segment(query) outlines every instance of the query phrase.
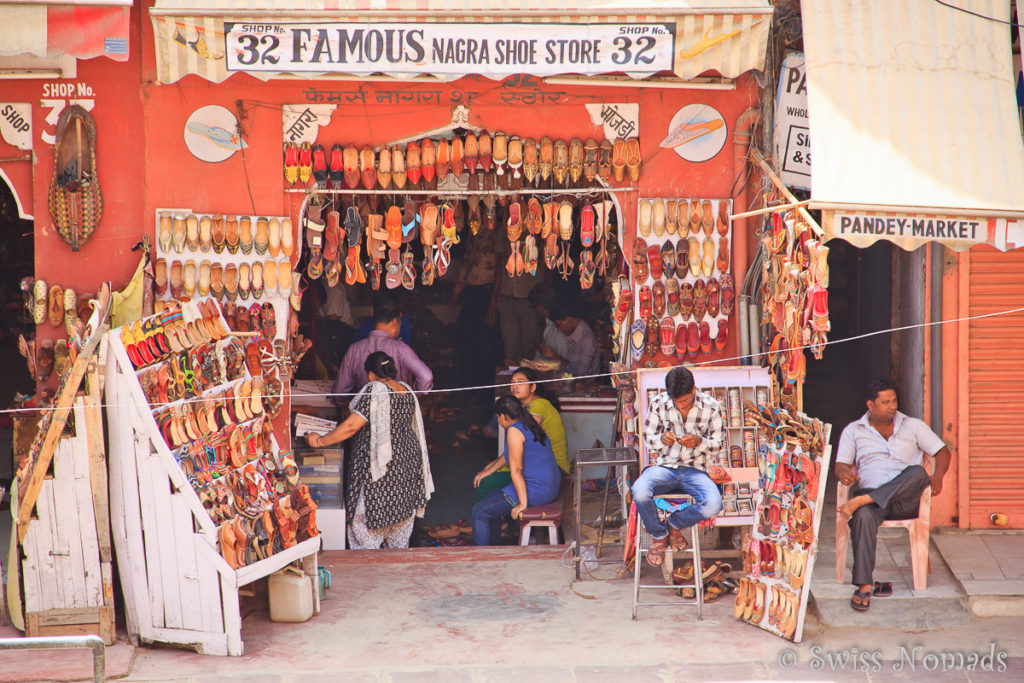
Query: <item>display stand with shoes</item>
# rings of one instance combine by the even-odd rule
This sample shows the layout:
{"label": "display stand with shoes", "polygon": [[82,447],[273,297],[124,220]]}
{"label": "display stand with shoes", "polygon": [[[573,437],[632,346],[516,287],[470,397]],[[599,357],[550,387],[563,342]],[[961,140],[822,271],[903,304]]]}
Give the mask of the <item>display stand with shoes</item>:
{"label": "display stand with shoes", "polygon": [[735,601],[734,616],[797,643],[801,640],[812,574],[817,552],[817,542],[831,451],[829,441],[831,426],[800,413],[790,412],[776,404],[763,405],[747,402],[744,409],[747,420],[757,425],[763,439],[758,456],[761,485],[755,497],[756,520],[751,536],[743,541],[744,575]]}
{"label": "display stand with shoes", "polygon": [[319,611],[316,556],[321,543],[315,520],[315,505],[299,479],[294,461],[278,448],[267,418],[281,392],[278,378],[263,374],[260,345],[243,346],[227,328],[219,307],[211,297],[170,308],[110,332],[106,374],[106,398],[110,440],[111,513],[114,541],[125,599],[128,631],[134,639],[191,646],[203,654],[242,655],[238,588],[298,561],[310,581],[315,614]]}
{"label": "display stand with shoes", "polygon": [[[731,367],[691,367],[697,389],[719,399],[726,439],[717,462],[708,465],[708,474],[718,483],[723,495],[723,511],[713,518],[701,523],[701,555],[707,558],[727,558],[738,556],[734,549],[721,550],[711,546],[718,542],[718,527],[738,527],[742,536],[749,537],[755,520],[754,505],[759,493],[759,472],[756,455],[748,445],[758,428],[744,419],[741,400],[769,404],[770,373],[767,368],[751,366]],[[636,371],[634,404],[629,408],[639,416],[637,429],[642,430],[647,418],[651,399],[665,389],[665,378],[670,368],[645,368]],[[672,585],[676,570],[674,553],[667,551],[658,576],[664,585]],[[708,602],[718,598],[724,588],[711,582],[712,578],[705,578],[706,588],[701,599]],[[632,439],[638,444],[641,468],[649,463],[645,441],[635,434]],[[630,517],[630,525],[639,533],[641,524],[633,510]],[[715,580],[724,579],[733,567],[722,562],[721,576],[715,576]],[[630,560],[635,545],[627,540],[624,560]],[[636,590],[645,586],[640,579],[636,579]],[[738,449],[741,454],[737,459],[729,459]],[[744,447],[748,455],[742,455]]]}
{"label": "display stand with shoes", "polygon": [[827,260],[829,249],[823,242],[819,227],[804,219],[800,211],[784,210],[768,214],[762,231],[761,246],[762,280],[761,293],[762,319],[768,323],[768,362],[780,380],[782,404],[797,409],[802,405],[802,387],[806,374],[806,349],[817,359],[822,358],[827,341],[827,335],[831,328],[828,305],[829,270]]}
{"label": "display stand with shoes", "polygon": [[724,350],[728,341],[729,325],[736,297],[735,282],[731,272],[732,200],[642,197],[638,201],[638,226],[633,248],[632,288],[635,309],[656,322],[653,333],[649,319],[644,325],[648,333],[658,338],[660,343],[635,347],[634,365],[645,364],[648,368],[660,363],[690,360]]}
{"label": "display stand with shoes", "polygon": [[212,296],[220,302],[248,311],[254,305],[270,304],[274,311],[274,325],[271,338],[286,339],[290,295],[298,276],[293,272],[291,258],[294,252],[294,224],[287,216],[245,216],[195,212],[190,209],[157,208],[156,213],[156,253],[154,261],[155,293],[158,300],[193,299]]}

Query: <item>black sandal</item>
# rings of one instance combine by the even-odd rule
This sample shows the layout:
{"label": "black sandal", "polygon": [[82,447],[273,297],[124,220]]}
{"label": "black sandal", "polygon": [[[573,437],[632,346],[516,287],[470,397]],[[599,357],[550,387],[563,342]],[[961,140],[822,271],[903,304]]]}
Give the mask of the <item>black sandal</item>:
{"label": "black sandal", "polygon": [[879,582],[875,581],[873,585],[873,595],[877,597],[888,597],[893,595],[893,586],[892,582]]}
{"label": "black sandal", "polygon": [[[863,612],[868,610],[870,606],[870,599],[872,592],[870,591],[862,591],[858,589],[854,594],[850,602],[851,606],[854,610]],[[857,602],[858,597],[862,602]]]}

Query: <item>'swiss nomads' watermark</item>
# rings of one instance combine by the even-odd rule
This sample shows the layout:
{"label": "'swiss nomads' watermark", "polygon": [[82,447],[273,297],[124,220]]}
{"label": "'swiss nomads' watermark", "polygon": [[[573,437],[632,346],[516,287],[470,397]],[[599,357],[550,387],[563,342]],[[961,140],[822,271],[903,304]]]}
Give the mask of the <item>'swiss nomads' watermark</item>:
{"label": "'swiss nomads' watermark", "polygon": [[[988,651],[958,651],[954,650],[934,651],[919,645],[909,647],[900,645],[896,661],[884,661],[882,651],[862,650],[856,648],[828,651],[818,645],[810,646],[808,664],[811,669],[817,671],[845,671],[878,672],[890,667],[893,672],[925,672],[980,671],[1001,673],[1006,671],[1007,652],[997,650],[996,643],[991,643]],[[784,668],[795,668],[799,663],[796,650],[787,649],[780,652],[777,661]]]}

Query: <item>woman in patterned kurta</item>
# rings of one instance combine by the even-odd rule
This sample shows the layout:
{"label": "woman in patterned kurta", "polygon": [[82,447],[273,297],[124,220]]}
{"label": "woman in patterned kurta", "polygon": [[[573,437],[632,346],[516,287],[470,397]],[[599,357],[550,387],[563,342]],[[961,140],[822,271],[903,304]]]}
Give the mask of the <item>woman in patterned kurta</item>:
{"label": "woman in patterned kurta", "polygon": [[346,505],[352,514],[348,532],[349,546],[353,549],[367,549],[408,547],[415,516],[421,516],[433,489],[421,414],[416,396],[408,385],[395,379],[397,373],[395,361],[385,352],[376,352],[367,357],[365,368],[369,381],[350,403],[351,415],[331,432],[323,435],[311,434],[306,437],[309,445],[317,448],[335,444],[352,438],[350,473],[345,483]]}

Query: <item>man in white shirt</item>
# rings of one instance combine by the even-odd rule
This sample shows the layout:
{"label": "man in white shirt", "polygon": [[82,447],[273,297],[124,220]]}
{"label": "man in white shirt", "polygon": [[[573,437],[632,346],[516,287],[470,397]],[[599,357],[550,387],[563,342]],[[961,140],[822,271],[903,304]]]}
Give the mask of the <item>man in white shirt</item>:
{"label": "man in white shirt", "polygon": [[567,339],[568,345],[565,356],[559,356],[563,362],[563,369],[576,377],[588,377],[599,373],[601,359],[595,334],[588,324],[581,317],[576,304],[556,302],[550,313],[550,319]]}
{"label": "man in white shirt", "polygon": [[[837,452],[835,474],[843,484],[855,486],[854,495],[837,513],[849,523],[854,552],[853,583],[857,588],[850,605],[857,611],[867,611],[872,593],[881,597],[891,594],[891,584],[872,583],[878,528],[886,519],[911,519],[917,516],[921,494],[930,485],[934,496],[942,491],[942,480],[949,466],[950,452],[942,440],[922,421],[898,412],[897,386],[887,378],[871,381],[867,389],[867,413],[843,429]],[[922,465],[924,452],[935,458],[934,472],[930,475]]]}
{"label": "man in white shirt", "polygon": [[542,337],[542,344],[538,350],[538,358],[566,358],[569,353],[569,341],[567,336],[561,332],[556,324],[550,319],[551,311],[555,304],[556,294],[553,288],[545,283],[535,287],[529,294],[529,299],[539,319],[543,321],[544,325]]}

